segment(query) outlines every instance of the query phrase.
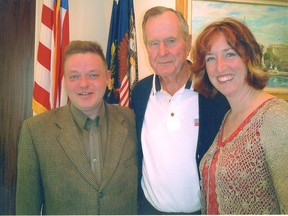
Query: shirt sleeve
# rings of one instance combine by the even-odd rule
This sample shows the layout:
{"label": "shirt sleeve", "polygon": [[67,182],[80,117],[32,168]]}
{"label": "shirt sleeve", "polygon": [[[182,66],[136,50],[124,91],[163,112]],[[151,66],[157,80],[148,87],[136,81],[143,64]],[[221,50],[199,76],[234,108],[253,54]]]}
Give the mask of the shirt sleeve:
{"label": "shirt sleeve", "polygon": [[266,159],[272,179],[277,198],[280,206],[281,214],[288,214],[288,186],[287,188],[288,180],[287,158],[288,154],[288,128],[287,130],[288,122],[288,103],[283,101],[283,103],[278,104],[270,108],[270,109],[265,115],[263,125],[263,142],[265,151],[265,155]]}

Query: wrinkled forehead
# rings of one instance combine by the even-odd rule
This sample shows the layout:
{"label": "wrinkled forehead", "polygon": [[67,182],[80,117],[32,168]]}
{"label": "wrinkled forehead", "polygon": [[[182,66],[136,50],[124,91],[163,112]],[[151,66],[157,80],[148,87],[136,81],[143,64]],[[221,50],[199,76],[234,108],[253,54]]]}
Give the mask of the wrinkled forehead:
{"label": "wrinkled forehead", "polygon": [[144,30],[143,34],[144,40],[144,42],[147,42],[147,40],[150,36],[155,35],[153,36],[158,35],[165,34],[167,37],[167,34],[171,34],[170,36],[180,36],[184,37],[184,31],[178,16],[174,13],[171,11],[166,11],[164,13],[149,17],[146,22],[143,30]]}

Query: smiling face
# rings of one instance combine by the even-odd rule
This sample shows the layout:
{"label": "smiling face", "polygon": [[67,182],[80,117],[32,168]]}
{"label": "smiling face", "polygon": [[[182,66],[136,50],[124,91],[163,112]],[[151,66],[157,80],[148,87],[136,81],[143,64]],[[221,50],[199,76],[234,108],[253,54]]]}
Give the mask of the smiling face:
{"label": "smiling face", "polygon": [[146,23],[144,32],[146,37],[146,47],[149,58],[149,62],[155,73],[163,77],[168,76],[174,76],[181,72],[186,62],[186,59],[189,53],[190,47],[191,38],[189,37],[188,41],[185,41],[183,34],[183,30],[181,28],[181,24],[176,14],[170,11],[167,11],[162,14],[149,18]]}
{"label": "smiling face", "polygon": [[107,86],[110,80],[110,71],[105,68],[103,61],[98,54],[90,53],[77,53],[79,54],[74,54],[68,57],[65,63],[65,84],[67,92],[72,104],[73,104],[86,115],[93,118],[94,116],[98,114],[98,111],[103,102],[103,97],[105,93]]}
{"label": "smiling face", "polygon": [[243,93],[246,88],[250,88],[246,80],[247,74],[247,65],[234,49],[228,44],[226,39],[223,33],[217,33],[210,42],[211,46],[210,51],[206,53],[205,60],[206,68],[209,78],[211,82],[215,87],[215,88],[227,97]]}

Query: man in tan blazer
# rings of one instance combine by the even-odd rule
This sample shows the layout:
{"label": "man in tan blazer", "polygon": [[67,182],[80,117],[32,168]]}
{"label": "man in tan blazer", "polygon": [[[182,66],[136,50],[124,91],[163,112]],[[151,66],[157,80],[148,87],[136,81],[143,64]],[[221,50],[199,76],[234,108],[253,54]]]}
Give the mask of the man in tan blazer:
{"label": "man in tan blazer", "polygon": [[64,60],[65,82],[70,103],[63,107],[49,111],[24,121],[19,142],[17,186],[16,197],[16,214],[45,214],[61,214],[65,215],[72,214],[87,214],[91,215],[100,214],[136,214],[137,208],[137,174],[136,137],[134,113],[128,108],[107,104],[102,100],[110,78],[110,72],[107,68],[102,49],[97,43],[84,41],[73,41],[66,47]]}

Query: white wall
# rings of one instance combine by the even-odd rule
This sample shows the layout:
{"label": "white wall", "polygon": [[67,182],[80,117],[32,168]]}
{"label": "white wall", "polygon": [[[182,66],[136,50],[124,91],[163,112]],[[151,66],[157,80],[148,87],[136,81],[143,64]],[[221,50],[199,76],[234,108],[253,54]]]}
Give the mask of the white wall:
{"label": "white wall", "polygon": [[[96,41],[101,44],[103,49],[104,53],[106,53],[107,44],[109,35],[110,22],[113,0],[69,0],[69,8],[70,30],[70,40],[89,40]],[[160,5],[175,8],[175,0],[134,0],[134,7],[136,27],[138,56],[138,62],[139,80],[147,76],[153,72],[149,65],[145,48],[143,43],[142,34],[142,29],[141,24],[143,16],[146,10],[154,6]],[[37,53],[42,7],[43,0],[36,0],[36,19],[35,52],[35,58],[37,57]]]}

